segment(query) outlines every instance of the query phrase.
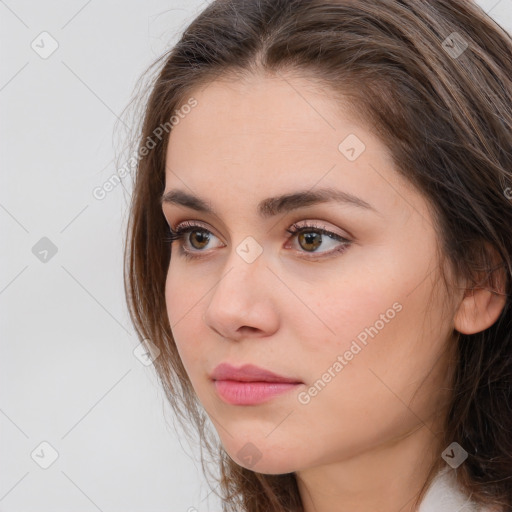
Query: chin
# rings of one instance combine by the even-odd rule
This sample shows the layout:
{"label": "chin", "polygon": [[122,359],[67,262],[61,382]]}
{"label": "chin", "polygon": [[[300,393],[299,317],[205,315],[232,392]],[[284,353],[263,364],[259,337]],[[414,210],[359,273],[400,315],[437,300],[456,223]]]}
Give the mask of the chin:
{"label": "chin", "polygon": [[279,447],[274,445],[267,440],[263,440],[260,442],[244,441],[240,441],[235,444],[231,438],[229,445],[224,444],[224,448],[232,460],[233,460],[239,465],[249,470],[264,474],[275,475],[289,473],[293,472],[300,468],[301,464],[295,447],[287,447],[280,444]]}
{"label": "chin", "polygon": [[270,475],[275,475],[291,473],[296,471],[298,468],[292,465],[288,462],[272,460],[266,460],[260,459],[256,464],[252,465],[247,464],[243,464],[238,460],[234,461],[239,465],[245,467],[245,468],[258,473]]}

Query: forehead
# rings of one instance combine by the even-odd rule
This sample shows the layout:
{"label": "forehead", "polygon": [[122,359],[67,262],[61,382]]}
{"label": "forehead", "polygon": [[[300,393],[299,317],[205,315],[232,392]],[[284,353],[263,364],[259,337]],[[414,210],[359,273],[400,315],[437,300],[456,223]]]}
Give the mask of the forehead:
{"label": "forehead", "polygon": [[[305,78],[283,77],[253,77],[249,79],[218,80],[192,93],[198,104],[171,130],[166,158],[166,190],[174,188],[186,189],[198,196],[215,197],[214,203],[219,205],[228,200],[242,209],[250,198],[257,200],[299,189],[310,189],[315,186],[334,187],[359,196],[364,190],[369,204],[378,193],[375,189],[376,180],[382,182],[382,178],[372,170],[372,165],[393,174],[391,157],[382,142],[344,109],[329,92]],[[356,139],[364,149],[357,159],[350,161],[339,147],[349,136]]]}
{"label": "forehead", "polygon": [[[283,75],[268,77],[258,75],[245,78],[226,78],[212,82],[190,93],[199,103],[172,131],[170,139],[183,138],[191,132],[198,136],[205,136],[217,140],[229,133],[234,138],[242,138],[249,134],[258,134],[260,139],[266,137],[270,144],[278,134],[280,142],[288,136],[291,140],[300,133],[320,132],[325,135],[336,130],[336,115],[341,109],[340,102],[335,101],[333,92],[320,86],[309,79]],[[348,113],[342,116],[348,121]]]}

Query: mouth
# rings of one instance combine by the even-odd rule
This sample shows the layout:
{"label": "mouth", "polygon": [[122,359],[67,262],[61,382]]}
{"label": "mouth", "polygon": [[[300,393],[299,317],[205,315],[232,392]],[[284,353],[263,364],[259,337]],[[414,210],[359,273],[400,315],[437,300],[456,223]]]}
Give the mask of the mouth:
{"label": "mouth", "polygon": [[229,404],[236,405],[255,405],[266,402],[277,396],[295,389],[304,383],[296,378],[282,376],[268,370],[252,365],[244,365],[238,368],[226,363],[222,363],[216,367],[210,376],[216,390],[222,400]]}

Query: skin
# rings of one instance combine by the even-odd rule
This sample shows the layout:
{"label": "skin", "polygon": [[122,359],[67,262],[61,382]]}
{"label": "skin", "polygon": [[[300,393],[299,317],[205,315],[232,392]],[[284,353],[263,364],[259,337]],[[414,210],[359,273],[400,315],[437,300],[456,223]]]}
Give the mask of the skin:
{"label": "skin", "polygon": [[[438,240],[429,208],[425,198],[398,174],[385,145],[321,89],[305,78],[256,76],[242,80],[218,80],[193,93],[199,104],[172,129],[167,153],[165,191],[179,188],[208,200],[219,215],[206,214],[173,204],[163,204],[163,213],[172,230],[184,221],[196,221],[211,232],[209,243],[189,232],[183,241],[174,243],[166,283],[166,298],[169,321],[183,363],[199,399],[209,415],[228,454],[240,465],[268,475],[295,472],[306,512],[349,511],[412,512],[412,503],[425,479],[429,465],[446,447],[439,444],[440,423],[445,412],[453,367],[450,362],[454,328],[463,293],[448,294],[440,283]],[[257,406],[230,405],[220,399],[208,375],[222,361],[238,366],[248,362],[304,383],[297,389]],[[377,212],[346,204],[323,203],[266,219],[259,217],[255,206],[266,197],[327,186],[350,193],[372,205]],[[299,402],[298,393],[309,390],[350,347],[353,340],[397,303],[402,307],[354,357],[306,404]],[[323,256],[342,244],[323,235],[316,253],[309,243],[285,232],[294,222],[313,223],[351,240],[344,252]],[[367,147],[355,161],[349,161],[337,148],[349,134],[355,134]],[[264,252],[249,264],[235,250],[247,236],[253,236]],[[251,466],[236,455],[250,441],[262,456]],[[180,253],[180,243],[201,257],[188,261]]]}

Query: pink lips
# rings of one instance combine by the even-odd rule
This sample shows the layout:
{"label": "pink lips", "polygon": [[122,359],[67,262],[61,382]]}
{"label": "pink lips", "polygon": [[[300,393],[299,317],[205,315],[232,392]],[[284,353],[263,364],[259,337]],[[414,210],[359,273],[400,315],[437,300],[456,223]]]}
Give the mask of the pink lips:
{"label": "pink lips", "polygon": [[295,388],[303,382],[296,379],[281,376],[269,371],[250,364],[237,368],[226,363],[222,363],[215,368],[210,377],[214,382],[215,387],[220,396],[225,402],[235,405],[253,405],[265,402],[275,396]]}

